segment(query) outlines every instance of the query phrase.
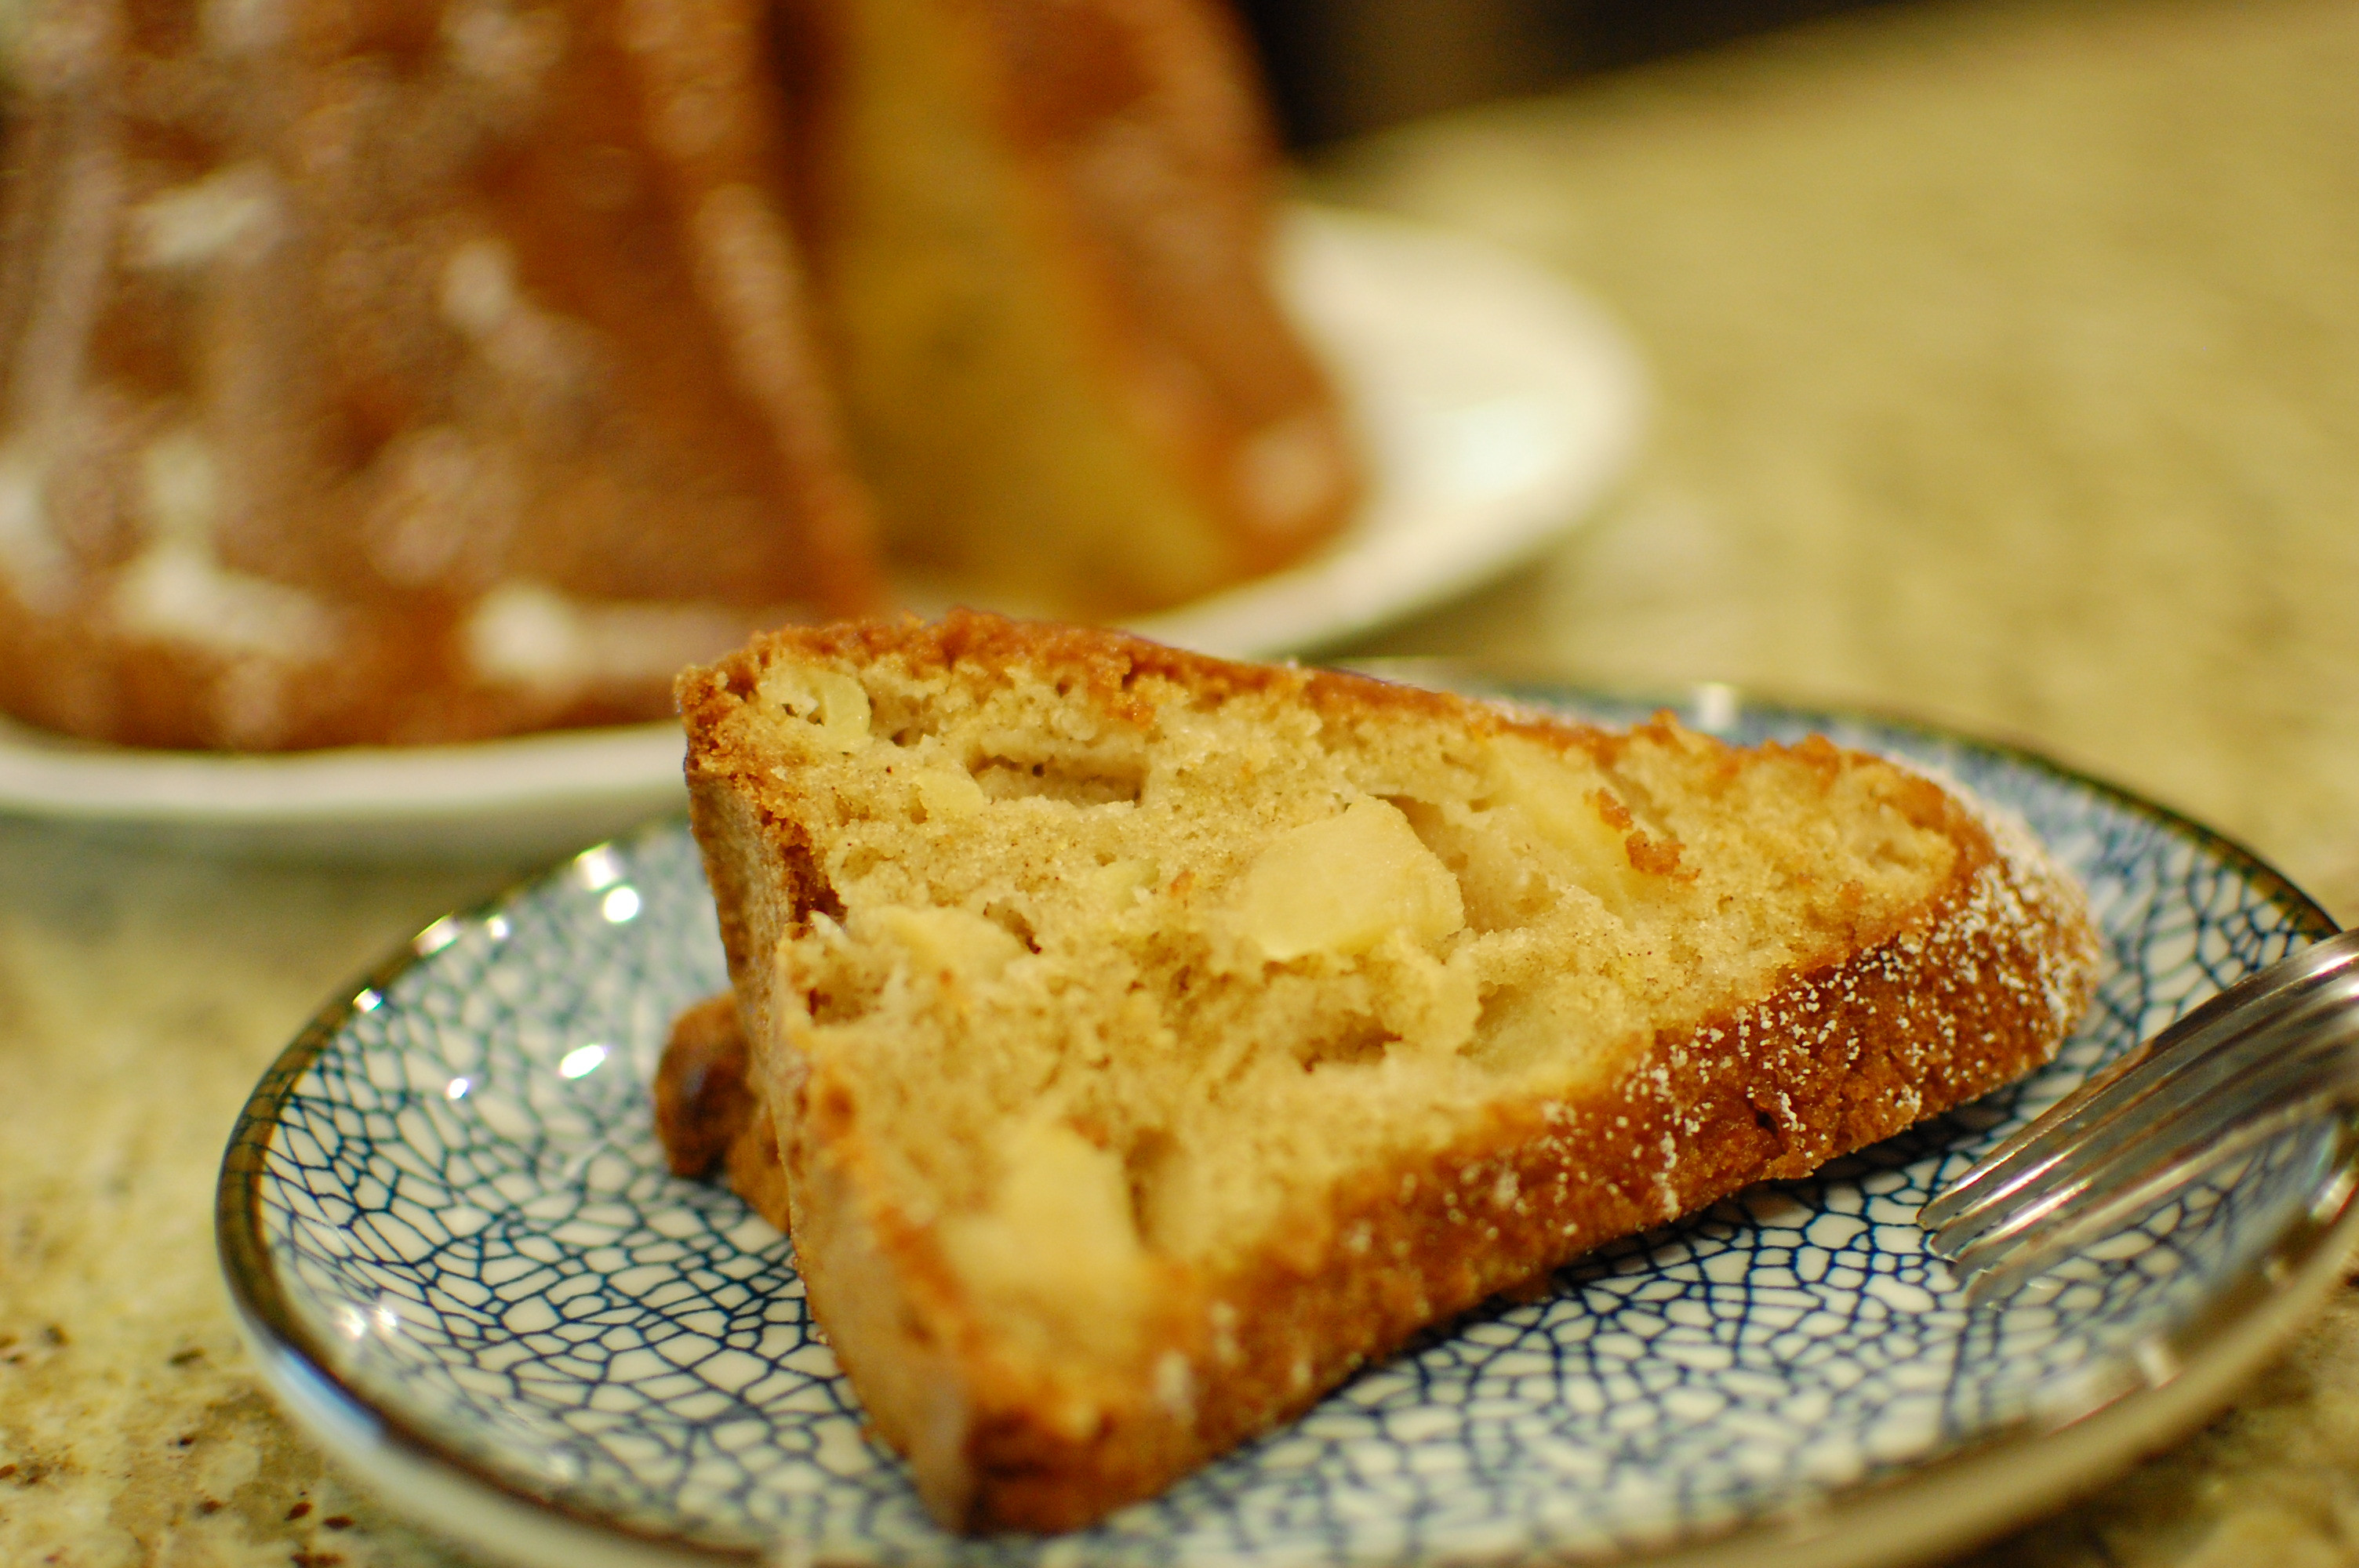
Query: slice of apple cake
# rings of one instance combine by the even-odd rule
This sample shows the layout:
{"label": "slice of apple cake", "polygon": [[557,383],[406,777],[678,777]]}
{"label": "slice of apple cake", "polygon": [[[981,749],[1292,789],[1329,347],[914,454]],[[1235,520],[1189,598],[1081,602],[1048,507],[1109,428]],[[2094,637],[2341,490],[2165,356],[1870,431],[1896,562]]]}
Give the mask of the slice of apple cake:
{"label": "slice of apple cake", "polygon": [[1818,741],[1741,752],[1662,719],[1621,734],[1346,675],[1218,662],[1110,633],[960,616],[787,631],[681,678],[693,819],[718,903],[746,1047],[739,1062],[723,1017],[687,1031],[662,1083],[669,1142],[690,1167],[729,1149],[733,1178],[792,1232],[811,1305],[880,1433],[908,1457],[927,1504],[950,1527],[1058,1530],[1088,1522],[1290,1414],[1414,1333],[1600,1244],[1884,1137],[2045,1061],[2088,1000],[2097,950],[2080,891],[2025,837],[1912,771]]}

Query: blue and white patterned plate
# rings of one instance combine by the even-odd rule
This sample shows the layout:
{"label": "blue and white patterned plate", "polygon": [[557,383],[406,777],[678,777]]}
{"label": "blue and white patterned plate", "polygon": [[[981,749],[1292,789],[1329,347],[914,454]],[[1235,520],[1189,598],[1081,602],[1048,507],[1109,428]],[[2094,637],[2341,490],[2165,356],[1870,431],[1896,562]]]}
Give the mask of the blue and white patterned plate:
{"label": "blue and white patterned plate", "polygon": [[[929,1526],[897,1461],[866,1437],[857,1403],[808,1317],[789,1244],[724,1191],[665,1173],[646,1088],[671,1016],[726,983],[710,903],[685,826],[670,821],[585,853],[490,906],[440,922],[312,1023],[260,1083],[229,1145],[219,1194],[219,1239],[230,1283],[274,1388],[321,1438],[396,1499],[495,1554],[567,1567],[745,1560],[1006,1568],[1256,1563],[1299,1568],[1648,1555],[1854,1563],[1954,1545],[2031,1511],[2207,1412],[2334,1281],[2358,1152],[2339,1123],[2302,1130],[2006,1304],[1972,1311],[1912,1222],[1931,1190],[2102,1062],[2236,978],[2333,929],[2315,904],[2242,849],[2168,812],[2018,753],[1895,722],[1745,705],[1706,687],[1684,717],[1742,741],[1819,731],[1935,767],[2022,816],[2087,882],[2111,948],[2093,1017],[2049,1069],[1801,1182],[1767,1186],[1565,1268],[1548,1298],[1482,1312],[1355,1378],[1305,1417],[1080,1536],[957,1540]],[[1508,693],[1619,721],[1640,708],[1555,687]]]}

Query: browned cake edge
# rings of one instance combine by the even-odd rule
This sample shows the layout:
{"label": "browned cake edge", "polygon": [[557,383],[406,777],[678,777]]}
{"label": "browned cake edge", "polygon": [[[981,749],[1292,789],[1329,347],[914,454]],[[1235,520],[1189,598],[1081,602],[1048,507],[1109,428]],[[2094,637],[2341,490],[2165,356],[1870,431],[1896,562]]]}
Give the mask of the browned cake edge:
{"label": "browned cake edge", "polygon": [[[928,1232],[867,1198],[860,1182],[865,1154],[768,1024],[769,952],[821,893],[807,841],[738,788],[738,762],[691,744],[691,815],[711,871],[757,1085],[777,1102],[788,1203],[762,1166],[763,1130],[740,1131],[731,1153],[765,1215],[788,1220],[810,1303],[881,1435],[908,1456],[929,1509],[954,1529],[1070,1530],[1149,1494],[1243,1439],[1300,1411],[1355,1369],[1418,1332],[1593,1249],[1764,1180],[1797,1176],[2006,1082],[2049,1057],[2093,989],[2096,945],[2078,892],[2033,847],[1951,802],[1948,824],[1962,852],[1949,884],[1898,931],[1788,980],[1751,1007],[1657,1040],[1614,1089],[1577,1103],[1502,1101],[1481,1130],[1438,1154],[1371,1173],[1335,1197],[1309,1239],[1216,1280],[1174,1270],[1166,1280],[1154,1375],[1099,1392],[1103,1413],[1085,1431],[1071,1430],[1039,1386],[994,1354],[988,1327],[967,1310]],[[1519,730],[1558,728],[1450,697],[1345,677],[1212,661],[1112,634],[957,616],[939,627],[876,623],[786,633],[809,652],[1055,663],[1111,703],[1125,700],[1128,673],[1151,668],[1203,691],[1294,684],[1325,709],[1441,706]],[[681,684],[691,735],[704,741],[754,665],[742,654]]]}

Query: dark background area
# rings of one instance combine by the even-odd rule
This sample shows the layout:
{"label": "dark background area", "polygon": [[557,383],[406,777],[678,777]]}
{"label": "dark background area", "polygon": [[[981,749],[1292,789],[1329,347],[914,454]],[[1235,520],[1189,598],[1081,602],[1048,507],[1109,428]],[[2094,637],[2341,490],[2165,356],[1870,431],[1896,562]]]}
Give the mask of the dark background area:
{"label": "dark background area", "polygon": [[1585,74],[1609,70],[1837,13],[1897,0],[1236,0],[1263,53],[1288,143],[1299,149],[1484,99],[1538,91]]}

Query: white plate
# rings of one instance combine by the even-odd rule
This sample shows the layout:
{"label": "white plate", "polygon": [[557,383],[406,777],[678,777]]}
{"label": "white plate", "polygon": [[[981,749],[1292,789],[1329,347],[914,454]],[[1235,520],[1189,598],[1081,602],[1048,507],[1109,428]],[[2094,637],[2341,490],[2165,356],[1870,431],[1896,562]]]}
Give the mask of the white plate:
{"label": "white plate", "polygon": [[[1599,311],[1551,274],[1470,239],[1374,217],[1301,209],[1285,232],[1281,275],[1288,303],[1338,374],[1372,468],[1372,491],[1362,514],[1333,546],[1299,567],[1137,622],[1146,635],[1201,651],[1247,658],[1304,653],[1440,600],[1508,568],[1581,519],[1632,455],[1643,415],[1643,382],[1636,354]],[[65,741],[0,719],[0,812],[67,819],[237,850],[362,857],[440,853],[551,854],[618,830],[679,801],[680,742],[669,725],[568,732],[464,745],[255,756],[149,752]]]}
{"label": "white plate", "polygon": [[[1743,703],[1712,687],[1683,717],[1746,742],[1820,733],[1932,765],[2022,817],[2087,883],[2109,959],[2091,1018],[2045,1069],[1799,1181],[1765,1185],[1571,1263],[1540,1299],[1494,1303],[1361,1373],[1301,1418],[1077,1536],[951,1539],[929,1524],[901,1465],[866,1437],[856,1400],[807,1314],[789,1243],[723,1189],[666,1173],[646,1086],[675,1011],[725,983],[711,898],[685,825],[669,821],[580,855],[524,889],[437,925],[324,1011],[262,1079],[230,1143],[218,1192],[217,1233],[227,1277],[264,1376],[292,1413],[360,1476],[435,1526],[507,1558],[553,1568],[829,1563],[842,1568],[1506,1568],[1571,1558],[1811,1568],[1922,1561],[2053,1503],[2200,1420],[2338,1283],[2354,1227],[2359,1140],[2329,1116],[2175,1199],[2011,1300],[1971,1305],[1912,1224],[1919,1205],[1988,1148],[2138,1039],[2230,982],[2332,929],[2321,911],[2245,851],[2161,809],[2020,754],[1905,724]],[[1650,708],[1531,685],[1509,695],[1625,722]]]}

